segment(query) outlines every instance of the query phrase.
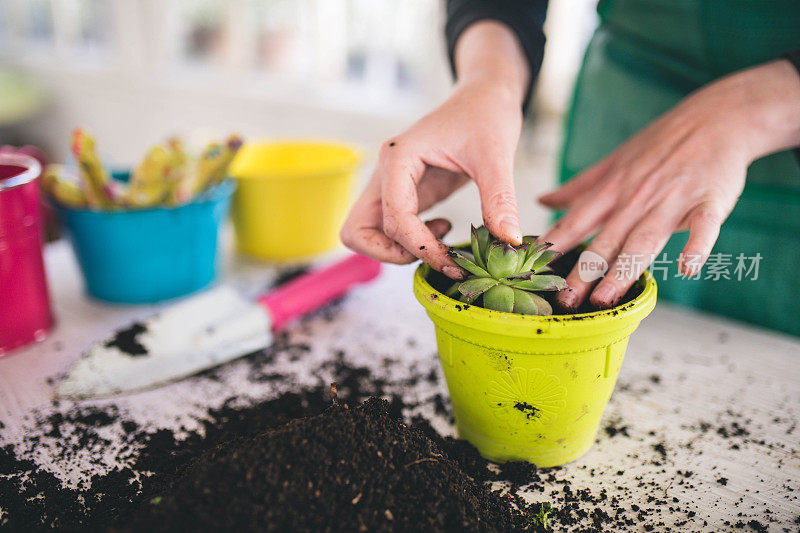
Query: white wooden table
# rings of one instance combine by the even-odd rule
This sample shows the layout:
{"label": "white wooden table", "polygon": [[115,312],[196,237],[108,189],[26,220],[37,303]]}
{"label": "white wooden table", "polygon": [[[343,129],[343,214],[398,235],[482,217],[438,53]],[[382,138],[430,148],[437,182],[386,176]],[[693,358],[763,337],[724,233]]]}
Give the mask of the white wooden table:
{"label": "white wooden table", "polygon": [[[600,430],[597,444],[587,455],[555,472],[555,478],[570,480],[573,491],[585,487],[597,496],[603,490],[619,499],[628,516],[636,517],[636,508],[649,509],[648,496],[668,499],[671,507],[648,512],[632,530],[644,529],[648,523],[658,530],[731,530],[736,523],[756,519],[773,531],[798,531],[800,498],[800,340],[713,317],[660,304],[632,337],[617,387],[605,415],[603,427],[626,429],[623,433]],[[93,403],[99,405],[116,404],[126,417],[150,426],[191,427],[195,416],[235,395],[253,398],[274,397],[286,389],[326,378],[319,364],[343,349],[350,362],[371,367],[375,375],[397,382],[413,364],[422,372],[438,368],[432,326],[411,293],[411,267],[387,267],[378,282],[353,292],[336,311],[334,319],[312,318],[290,329],[291,343],[307,343],[311,350],[298,360],[278,357],[273,363],[280,372],[294,374],[296,384],[250,382],[247,360],[229,364],[212,379],[200,376],[156,390]],[[34,418],[72,407],[72,402],[51,403],[57,378],[89,343],[132,320],[152,313],[156,307],[109,306],[85,298],[72,251],[63,242],[48,246],[46,257],[57,327],[46,341],[0,360],[0,444],[17,443],[40,431]],[[412,387],[395,386],[407,401],[421,402],[419,409],[441,432],[453,432],[447,421],[433,411],[431,397],[445,389],[444,384],[422,380]],[[262,267],[229,260],[225,280],[250,293],[267,285],[272,274]],[[79,480],[78,465],[54,462],[50,451],[59,444],[55,438],[43,437],[30,456],[72,485]],[[531,500],[549,500],[558,507],[561,484],[554,484],[542,493],[522,493]],[[103,460],[108,467],[115,463],[112,445]],[[664,442],[666,459],[653,446]],[[731,435],[738,424],[747,434]],[[386,357],[397,363],[386,366]]]}

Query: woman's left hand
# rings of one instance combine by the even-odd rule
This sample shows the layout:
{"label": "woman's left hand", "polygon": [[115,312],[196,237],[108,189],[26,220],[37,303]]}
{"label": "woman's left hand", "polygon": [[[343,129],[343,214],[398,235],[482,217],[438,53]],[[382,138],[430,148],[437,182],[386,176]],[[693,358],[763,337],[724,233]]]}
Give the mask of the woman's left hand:
{"label": "woman's left hand", "polygon": [[717,238],[722,224],[733,208],[743,190],[747,168],[751,162],[765,155],[800,145],[800,76],[788,61],[780,60],[733,74],[699,90],[623,144],[612,153],[556,190],[541,197],[540,202],[549,207],[569,210],[541,239],[555,244],[554,248],[565,252],[597,233],[586,250],[602,257],[609,266],[606,275],[598,282],[575,267],[566,280],[570,288],[559,294],[559,302],[565,309],[575,309],[590,295],[591,304],[603,308],[612,307],[627,291],[675,232],[689,230],[689,237],[678,260],[680,272],[687,276],[696,275],[708,257]]}

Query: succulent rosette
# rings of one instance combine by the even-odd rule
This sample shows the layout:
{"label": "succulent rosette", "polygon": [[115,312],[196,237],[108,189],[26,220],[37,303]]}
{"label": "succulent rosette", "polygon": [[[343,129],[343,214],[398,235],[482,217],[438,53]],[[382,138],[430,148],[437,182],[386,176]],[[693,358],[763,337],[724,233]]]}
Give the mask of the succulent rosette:
{"label": "succulent rosette", "polygon": [[482,225],[478,228],[472,227],[471,252],[451,248],[449,254],[457,264],[469,272],[469,277],[456,283],[447,291],[447,295],[470,304],[478,304],[487,309],[531,315],[552,315],[552,306],[536,292],[557,291],[567,287],[565,279],[553,273],[549,265],[561,253],[549,249],[552,243],[536,243],[536,236],[524,236],[521,246],[513,246],[497,239]]}

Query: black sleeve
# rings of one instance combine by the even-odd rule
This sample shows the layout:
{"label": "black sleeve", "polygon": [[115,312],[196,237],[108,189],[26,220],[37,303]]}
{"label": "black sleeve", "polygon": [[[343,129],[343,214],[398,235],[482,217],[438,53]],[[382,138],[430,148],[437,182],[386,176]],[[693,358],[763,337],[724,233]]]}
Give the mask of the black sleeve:
{"label": "black sleeve", "polygon": [[[798,72],[799,77],[800,75],[800,49],[798,49],[793,51],[785,53],[781,57],[788,60],[795,68]],[[798,164],[800,164],[800,146],[793,151],[798,161]],[[800,102],[797,103],[800,105]]]}
{"label": "black sleeve", "polygon": [[541,67],[544,50],[545,38],[542,27],[544,23],[548,0],[447,0],[447,19],[445,30],[451,67],[455,76],[454,50],[457,40],[466,28],[477,21],[488,19],[499,21],[509,26],[516,34],[524,51],[530,67],[531,78],[522,110],[527,110],[532,88]]}

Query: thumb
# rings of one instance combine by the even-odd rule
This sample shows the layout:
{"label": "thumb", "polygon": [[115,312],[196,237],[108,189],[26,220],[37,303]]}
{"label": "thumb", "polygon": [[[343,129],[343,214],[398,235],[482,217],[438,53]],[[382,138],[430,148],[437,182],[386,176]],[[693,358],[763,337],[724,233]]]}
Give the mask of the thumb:
{"label": "thumb", "polygon": [[483,217],[486,227],[494,236],[503,241],[515,245],[521,245],[522,239],[513,176],[513,163],[509,162],[500,165],[488,167],[479,172],[475,179],[479,190]]}

